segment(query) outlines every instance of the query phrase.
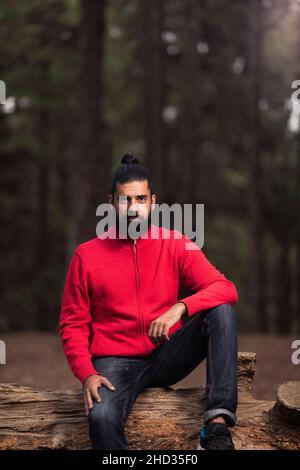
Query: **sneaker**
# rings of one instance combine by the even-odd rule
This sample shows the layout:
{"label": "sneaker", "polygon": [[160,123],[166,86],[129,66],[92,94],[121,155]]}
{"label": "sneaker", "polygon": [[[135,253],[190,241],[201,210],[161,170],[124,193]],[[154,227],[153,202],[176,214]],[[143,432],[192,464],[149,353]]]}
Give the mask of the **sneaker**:
{"label": "sneaker", "polygon": [[199,440],[197,450],[234,450],[235,448],[234,444],[232,440],[231,434],[226,424],[222,423],[214,422],[203,425],[199,433]]}

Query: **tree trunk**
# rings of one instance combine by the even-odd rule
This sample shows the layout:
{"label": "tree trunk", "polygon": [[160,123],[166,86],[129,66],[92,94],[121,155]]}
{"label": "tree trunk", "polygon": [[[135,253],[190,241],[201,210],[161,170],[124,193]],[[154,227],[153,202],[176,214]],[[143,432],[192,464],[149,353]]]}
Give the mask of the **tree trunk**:
{"label": "tree trunk", "polygon": [[246,136],[246,148],[250,174],[249,179],[249,204],[250,226],[251,248],[249,253],[251,270],[250,297],[251,311],[256,313],[256,318],[252,314],[253,324],[249,326],[254,330],[262,332],[267,332],[268,328],[268,323],[265,303],[264,286],[266,285],[264,267],[263,234],[262,201],[263,203],[262,188],[261,139],[261,122],[259,106],[259,100],[261,96],[263,31],[262,20],[262,0],[251,0],[250,7],[249,58],[247,100],[247,110],[248,120]]}
{"label": "tree trunk", "polygon": [[[15,384],[1,384],[0,389],[0,449],[91,449],[87,418],[84,413],[82,390],[52,391],[38,391]],[[204,388],[175,389],[173,388],[147,388],[138,397],[129,416],[125,429],[130,450],[172,449],[177,450],[195,450],[204,409]],[[251,387],[255,369],[256,355],[252,353],[239,353],[238,362],[238,372],[239,404],[237,412],[238,420],[237,424],[233,429],[233,438],[238,449],[300,449],[299,392],[299,381],[291,386],[282,386],[279,390],[280,407],[274,406],[274,402],[257,400],[252,397]],[[286,407],[293,408],[292,412],[286,413],[282,411]],[[281,419],[288,415],[288,419]]]}
{"label": "tree trunk", "polygon": [[[101,71],[103,51],[103,39],[105,24],[105,18],[106,0],[101,1],[95,0],[81,0],[81,19],[78,34],[78,51],[79,55],[78,78],[76,90],[76,104],[73,141],[69,159],[69,169],[71,178],[70,189],[70,208],[71,218],[68,247],[69,254],[73,253],[75,246],[89,237],[95,236],[96,220],[96,208],[104,199],[108,192],[107,183],[110,166],[110,156],[101,154],[103,147],[103,126],[101,108],[102,87],[101,76]],[[96,192],[98,196],[98,203],[94,202]]]}
{"label": "tree trunk", "polygon": [[204,95],[203,88],[203,71],[200,56],[197,50],[197,42],[203,33],[202,28],[203,24],[202,13],[204,6],[198,2],[193,0],[186,0],[186,2],[181,2],[181,41],[182,45],[181,60],[179,65],[180,93],[180,102],[179,131],[180,161],[178,167],[178,188],[182,188],[180,192],[177,190],[178,198],[181,203],[186,203],[193,204],[199,201],[207,201],[207,197],[204,193],[206,186],[203,182],[205,178],[204,173],[200,168],[201,158],[202,133],[205,126],[203,122],[205,114],[203,110]]}
{"label": "tree trunk", "polygon": [[164,198],[164,185],[168,184],[165,173],[165,162],[167,158],[165,152],[166,148],[165,137],[165,123],[163,119],[163,112],[165,104],[166,87],[165,78],[165,54],[164,45],[162,39],[162,34],[164,30],[165,4],[165,0],[153,0],[150,2],[147,0],[141,0],[139,7],[140,22],[140,35],[141,39],[140,58],[142,66],[143,120],[143,132],[145,143],[145,165],[150,168],[155,184],[155,189],[160,197],[160,203]]}

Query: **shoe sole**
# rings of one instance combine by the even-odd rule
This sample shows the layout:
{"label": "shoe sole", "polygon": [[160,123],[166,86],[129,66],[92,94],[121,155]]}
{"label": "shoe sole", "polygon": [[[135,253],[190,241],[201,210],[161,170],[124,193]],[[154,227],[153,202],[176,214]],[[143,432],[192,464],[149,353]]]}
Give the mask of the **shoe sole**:
{"label": "shoe sole", "polygon": [[[208,450],[204,448],[203,448],[198,440],[198,446],[197,444],[196,450]],[[230,450],[237,450],[234,448],[232,449],[227,449]]]}
{"label": "shoe sole", "polygon": [[197,444],[196,450],[206,450],[206,449],[202,447],[199,441],[198,442],[198,446]]}

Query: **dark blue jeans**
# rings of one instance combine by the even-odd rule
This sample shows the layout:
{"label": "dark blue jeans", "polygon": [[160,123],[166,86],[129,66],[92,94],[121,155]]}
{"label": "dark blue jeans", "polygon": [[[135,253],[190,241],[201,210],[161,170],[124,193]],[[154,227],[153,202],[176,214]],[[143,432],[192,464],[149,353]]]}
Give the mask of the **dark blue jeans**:
{"label": "dark blue jeans", "polygon": [[236,313],[232,306],[226,303],[211,309],[200,312],[186,318],[183,325],[176,332],[171,335],[170,340],[154,349],[149,357],[108,356],[91,358],[95,368],[111,381],[117,390],[111,391],[103,385],[98,389],[102,400],[98,403],[93,398],[93,407],[88,414],[89,430],[93,449],[109,450],[126,449],[128,443],[124,430],[127,419],[137,396],[146,388],[153,387],[163,387],[175,384],[185,377],[193,370],[206,358],[206,398],[204,418],[204,423],[217,416],[223,416],[228,426],[234,426],[236,422],[237,392],[237,322]]}

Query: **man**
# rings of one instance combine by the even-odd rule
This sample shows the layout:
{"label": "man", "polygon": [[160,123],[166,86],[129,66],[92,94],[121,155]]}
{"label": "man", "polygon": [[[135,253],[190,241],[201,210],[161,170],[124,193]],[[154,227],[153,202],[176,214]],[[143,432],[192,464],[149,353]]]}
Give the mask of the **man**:
{"label": "man", "polygon": [[[237,390],[236,366],[237,360],[237,336],[236,313],[232,306],[238,299],[235,285],[211,264],[195,243],[194,250],[186,249],[186,243],[193,243],[184,234],[179,238],[174,237],[174,231],[156,226],[157,237],[151,238],[151,229],[156,229],[151,223],[146,227],[156,202],[151,175],[148,170],[139,163],[136,157],[126,153],[115,173],[108,201],[114,206],[117,214],[116,237],[111,237],[112,230],[77,246],[70,264],[64,291],[59,328],[65,355],[74,374],[82,382],[85,406],[93,449],[126,449],[128,444],[124,431],[125,424],[137,396],[147,387],[169,386],[176,383],[186,376],[203,360],[207,358],[206,402],[205,406],[204,423],[199,433],[199,449],[234,449],[229,428],[236,424]],[[137,238],[126,235],[119,229],[124,218],[131,223],[138,223],[146,229]],[[178,294],[182,288],[189,289],[193,294],[178,300]]]}

